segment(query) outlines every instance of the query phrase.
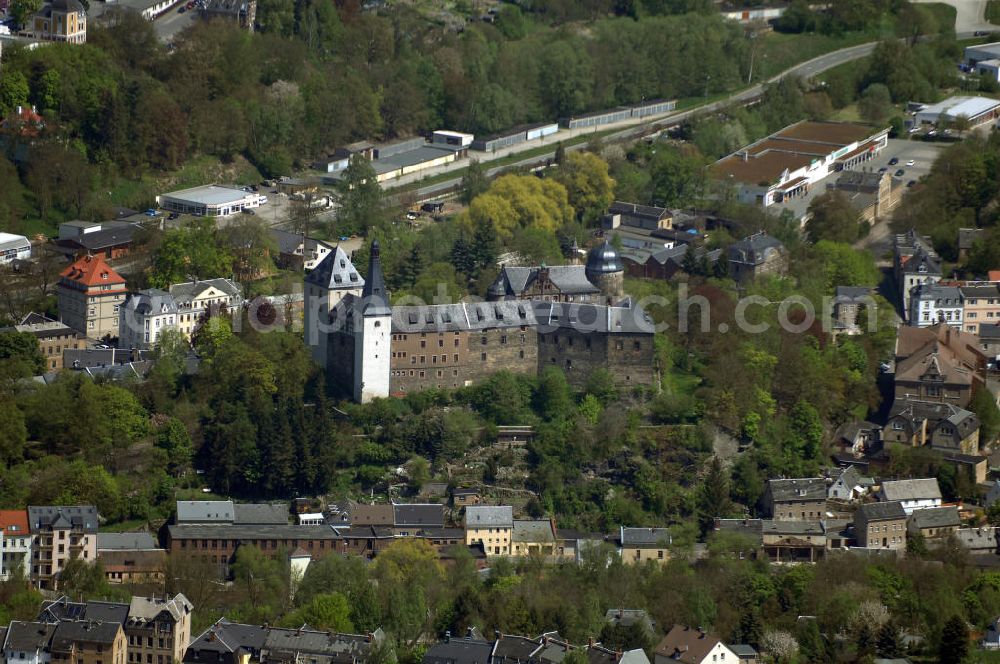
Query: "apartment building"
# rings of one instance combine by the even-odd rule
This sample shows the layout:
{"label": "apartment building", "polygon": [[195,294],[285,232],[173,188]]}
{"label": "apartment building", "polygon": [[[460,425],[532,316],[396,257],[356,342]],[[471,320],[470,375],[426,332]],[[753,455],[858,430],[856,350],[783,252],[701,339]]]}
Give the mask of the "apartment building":
{"label": "apartment building", "polygon": [[960,287],[964,302],[962,329],[967,332],[979,335],[981,326],[1000,323],[1000,285],[993,283],[984,283],[986,284],[968,285]]}
{"label": "apartment building", "polygon": [[59,318],[61,322],[91,338],[117,337],[119,330],[119,309],[126,296],[126,281],[106,263],[103,257],[88,255],[76,261],[61,273],[57,288]]}
{"label": "apartment building", "polygon": [[172,664],[183,661],[187,645],[191,638],[191,614],[194,608],[190,601],[181,593],[172,598],[132,597],[125,627],[128,646],[128,663],[133,664]]}
{"label": "apartment building", "polygon": [[513,510],[511,506],[485,506],[480,505],[466,507],[464,522],[466,545],[481,543],[487,555],[510,555],[513,529]]}
{"label": "apartment building", "polygon": [[97,546],[98,515],[95,506],[28,506],[29,527],[32,538],[32,557],[31,580],[39,589],[58,590],[58,578],[66,563],[71,559],[79,557],[88,563],[96,560]]}
{"label": "apartment building", "polygon": [[2,558],[0,558],[0,578],[7,578],[18,569],[28,578],[31,571],[31,545],[32,539],[29,528],[27,511],[23,510],[0,510],[0,549],[2,549]]}

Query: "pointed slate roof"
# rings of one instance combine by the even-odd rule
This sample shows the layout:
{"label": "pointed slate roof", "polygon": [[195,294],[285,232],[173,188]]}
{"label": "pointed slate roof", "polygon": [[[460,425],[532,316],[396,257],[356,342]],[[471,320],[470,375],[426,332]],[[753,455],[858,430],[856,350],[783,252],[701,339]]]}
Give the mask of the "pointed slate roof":
{"label": "pointed slate roof", "polygon": [[305,277],[305,283],[319,286],[327,290],[354,289],[363,287],[366,282],[360,275],[344,250],[339,245],[329,254]]}
{"label": "pointed slate roof", "polygon": [[362,315],[366,317],[389,316],[391,312],[388,302],[388,296],[385,286],[380,257],[380,245],[376,239],[371,245],[368,278],[364,285],[362,293]]}

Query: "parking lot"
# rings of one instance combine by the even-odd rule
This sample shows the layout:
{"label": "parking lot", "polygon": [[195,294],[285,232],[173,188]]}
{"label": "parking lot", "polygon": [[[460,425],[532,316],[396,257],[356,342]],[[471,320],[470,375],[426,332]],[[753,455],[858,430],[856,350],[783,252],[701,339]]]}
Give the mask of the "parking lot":
{"label": "parking lot", "polygon": [[[950,143],[942,142],[928,142],[916,140],[888,139],[887,147],[873,160],[864,164],[863,169],[875,171],[885,167],[891,175],[904,186],[911,181],[917,181],[928,173],[937,157]],[[810,204],[814,198],[826,192],[828,184],[833,184],[838,176],[836,172],[811,186],[808,192],[784,202],[773,205],[770,209],[778,215],[785,209],[790,209],[797,219],[802,218],[806,213]],[[888,164],[894,158],[898,161],[895,165]],[[914,162],[912,167],[907,164],[910,160]]]}

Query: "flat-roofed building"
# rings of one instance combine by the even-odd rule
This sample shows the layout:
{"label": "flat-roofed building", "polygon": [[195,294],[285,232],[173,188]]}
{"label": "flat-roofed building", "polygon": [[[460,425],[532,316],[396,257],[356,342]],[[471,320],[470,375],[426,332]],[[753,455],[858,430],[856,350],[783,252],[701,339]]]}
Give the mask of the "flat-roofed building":
{"label": "flat-roofed building", "polygon": [[967,119],[972,127],[994,120],[1000,115],[1000,101],[991,98],[971,96],[954,96],[937,103],[925,105],[915,113],[914,124],[918,127],[936,126],[943,123],[949,125],[961,118]]}
{"label": "flat-roofed building", "polygon": [[25,236],[17,235],[9,233],[0,232],[0,265],[4,264],[8,264],[16,260],[26,260],[30,259],[32,250],[30,242]]}
{"label": "flat-roofed building", "polygon": [[756,142],[716,162],[711,169],[714,177],[720,181],[732,184],[741,202],[768,206],[805,193],[813,185],[835,171],[854,168],[874,158],[887,145],[888,129],[851,123],[800,121]]}
{"label": "flat-roofed building", "polygon": [[198,216],[227,216],[239,213],[243,210],[259,207],[267,199],[259,194],[234,187],[212,184],[161,194],[156,197],[157,205],[167,211]]}

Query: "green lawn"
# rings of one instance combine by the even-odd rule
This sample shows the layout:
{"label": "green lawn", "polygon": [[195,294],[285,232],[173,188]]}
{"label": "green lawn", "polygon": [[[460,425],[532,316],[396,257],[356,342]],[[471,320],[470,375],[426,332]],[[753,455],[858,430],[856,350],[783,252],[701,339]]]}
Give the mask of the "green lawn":
{"label": "green lawn", "polygon": [[156,195],[167,191],[187,188],[212,183],[245,185],[260,182],[262,177],[255,167],[242,157],[238,157],[228,164],[222,162],[216,157],[205,155],[188,160],[178,171],[164,174],[142,174],[138,180],[121,178],[109,192],[113,203],[136,209],[144,209],[154,204]]}

